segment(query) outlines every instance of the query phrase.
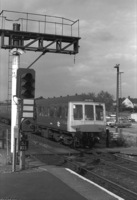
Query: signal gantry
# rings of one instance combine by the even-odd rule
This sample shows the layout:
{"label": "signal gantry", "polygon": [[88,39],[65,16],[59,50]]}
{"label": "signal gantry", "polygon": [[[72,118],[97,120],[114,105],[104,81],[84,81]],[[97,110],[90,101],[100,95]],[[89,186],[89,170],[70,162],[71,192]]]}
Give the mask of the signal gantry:
{"label": "signal gantry", "polygon": [[79,39],[80,41],[79,32],[79,20],[74,21],[69,19],[64,18],[55,16],[35,14],[33,13],[17,12],[13,11],[3,10],[0,14],[0,24],[1,48],[5,49],[9,49],[18,48],[27,51],[32,51],[45,53],[47,52],[51,53],[72,54],[77,54],[79,49]]}

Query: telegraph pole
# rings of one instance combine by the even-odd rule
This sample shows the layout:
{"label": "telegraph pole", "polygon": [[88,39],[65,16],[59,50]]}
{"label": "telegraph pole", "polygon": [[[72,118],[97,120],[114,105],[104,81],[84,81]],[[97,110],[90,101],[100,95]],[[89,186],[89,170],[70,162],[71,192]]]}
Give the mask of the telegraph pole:
{"label": "telegraph pole", "polygon": [[121,109],[122,99],[122,78],[121,77],[122,73],[125,73],[123,72],[119,72],[119,77],[120,91],[119,95],[120,99],[120,100],[119,104],[120,102],[119,109],[121,113]]}
{"label": "telegraph pole", "polygon": [[[115,64],[117,65],[113,67],[117,69],[117,80],[116,89],[117,87],[116,92],[116,124],[118,123],[119,109],[119,68],[120,64]],[[116,132],[118,132],[118,127],[116,126]]]}

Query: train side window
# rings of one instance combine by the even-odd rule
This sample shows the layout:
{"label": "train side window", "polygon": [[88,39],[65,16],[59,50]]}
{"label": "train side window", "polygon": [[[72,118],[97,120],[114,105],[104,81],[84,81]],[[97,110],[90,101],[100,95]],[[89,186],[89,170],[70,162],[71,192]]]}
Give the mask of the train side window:
{"label": "train side window", "polygon": [[50,114],[50,107],[48,107],[47,110],[47,115],[49,118]]}
{"label": "train side window", "polygon": [[85,105],[85,120],[94,120],[94,114],[93,105]]}
{"label": "train side window", "polygon": [[42,116],[45,116],[45,107],[43,105],[42,110]]}
{"label": "train side window", "polygon": [[57,107],[54,107],[54,117],[57,117]]}
{"label": "train side window", "polygon": [[54,107],[50,107],[50,117],[54,117]]}
{"label": "train side window", "polygon": [[46,116],[46,108],[44,107],[42,107],[42,116]]}
{"label": "train side window", "polygon": [[62,111],[61,116],[63,118],[65,118],[65,107],[62,107]]}
{"label": "train side window", "polygon": [[62,107],[60,105],[57,109],[57,117],[61,118],[62,116]]}
{"label": "train side window", "polygon": [[73,105],[73,110],[74,120],[79,120],[83,119],[82,105]]}
{"label": "train side window", "polygon": [[103,106],[101,105],[97,105],[95,106],[96,108],[96,120],[104,121],[102,120],[104,120],[103,113]]}
{"label": "train side window", "polygon": [[68,108],[69,107],[65,106],[65,118],[69,117],[68,116]]}
{"label": "train side window", "polygon": [[48,108],[46,107],[44,107],[44,116],[48,116]]}
{"label": "train side window", "polygon": [[40,116],[42,116],[42,108],[43,107],[39,106],[37,108],[37,114]]}

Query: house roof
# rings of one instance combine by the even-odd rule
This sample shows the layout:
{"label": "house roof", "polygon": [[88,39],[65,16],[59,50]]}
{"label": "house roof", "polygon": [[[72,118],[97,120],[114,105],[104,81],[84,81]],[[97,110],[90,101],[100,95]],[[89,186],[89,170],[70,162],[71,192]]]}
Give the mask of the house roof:
{"label": "house roof", "polygon": [[134,103],[133,105],[132,101],[127,98],[121,103],[123,104],[127,107],[134,108]]}

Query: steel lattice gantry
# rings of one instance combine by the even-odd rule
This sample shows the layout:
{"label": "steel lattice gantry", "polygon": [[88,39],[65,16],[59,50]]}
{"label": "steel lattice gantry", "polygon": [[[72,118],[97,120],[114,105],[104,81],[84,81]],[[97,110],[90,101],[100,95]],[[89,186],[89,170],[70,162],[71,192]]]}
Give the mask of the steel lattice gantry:
{"label": "steel lattice gantry", "polygon": [[[46,21],[40,18],[40,20],[38,19],[34,19],[35,14],[29,13],[23,13],[17,12],[17,14],[20,16],[21,14],[27,16],[26,18],[24,17],[20,17],[16,19],[16,20],[9,19],[7,16],[3,15],[4,11],[1,12],[1,21],[2,26],[0,28],[1,44],[1,48],[5,49],[9,49],[18,48],[24,50],[31,51],[47,53],[46,52],[52,53],[73,54],[77,54],[79,49],[79,39],[80,41],[79,32],[79,20],[75,21],[70,21],[69,19],[70,24],[63,20],[69,20],[67,19],[61,18],[61,23],[59,22],[60,18],[56,21],[56,17],[53,18],[55,18],[54,23],[52,19],[52,21]],[[72,32],[72,28],[74,24],[75,24],[78,23],[78,34],[77,36],[73,36]],[[13,28],[14,29],[9,29],[11,23],[12,23],[14,27],[14,23],[18,23],[20,25],[21,29],[20,31],[20,28],[16,30]],[[66,26],[70,26],[70,33],[72,34],[64,34]],[[53,26],[54,24],[54,30],[53,32],[53,27],[49,26],[48,31],[46,29],[46,32],[44,27],[45,27],[49,24]],[[58,29],[62,30],[61,31],[61,35],[57,33],[57,25],[60,26]],[[39,30],[35,30],[33,29],[38,26],[39,27],[43,27],[43,30],[39,28]],[[40,15],[36,15],[37,18],[41,17],[45,17],[46,18],[47,16]],[[5,12],[9,14],[11,12],[9,11],[5,11]],[[34,22],[34,26],[32,28],[32,26],[33,21]],[[15,13],[14,12],[11,14],[16,14]],[[7,22],[7,26],[5,25]],[[25,22],[25,27],[24,25]]]}
{"label": "steel lattice gantry", "polygon": [[[17,31],[0,29],[1,43],[1,48],[6,49],[20,48],[20,49],[24,50],[42,52],[58,53],[67,54],[76,54],[78,53],[79,45],[79,39],[81,38],[68,36],[55,35],[49,34],[35,33],[31,32]],[[15,41],[19,41],[19,45],[17,46],[15,42]],[[44,44],[45,40],[49,44],[45,45]],[[72,46],[72,50],[68,48]],[[24,43],[28,41],[28,43],[26,44]],[[35,44],[35,46],[32,46],[32,44]],[[6,39],[6,43],[5,41]]]}

